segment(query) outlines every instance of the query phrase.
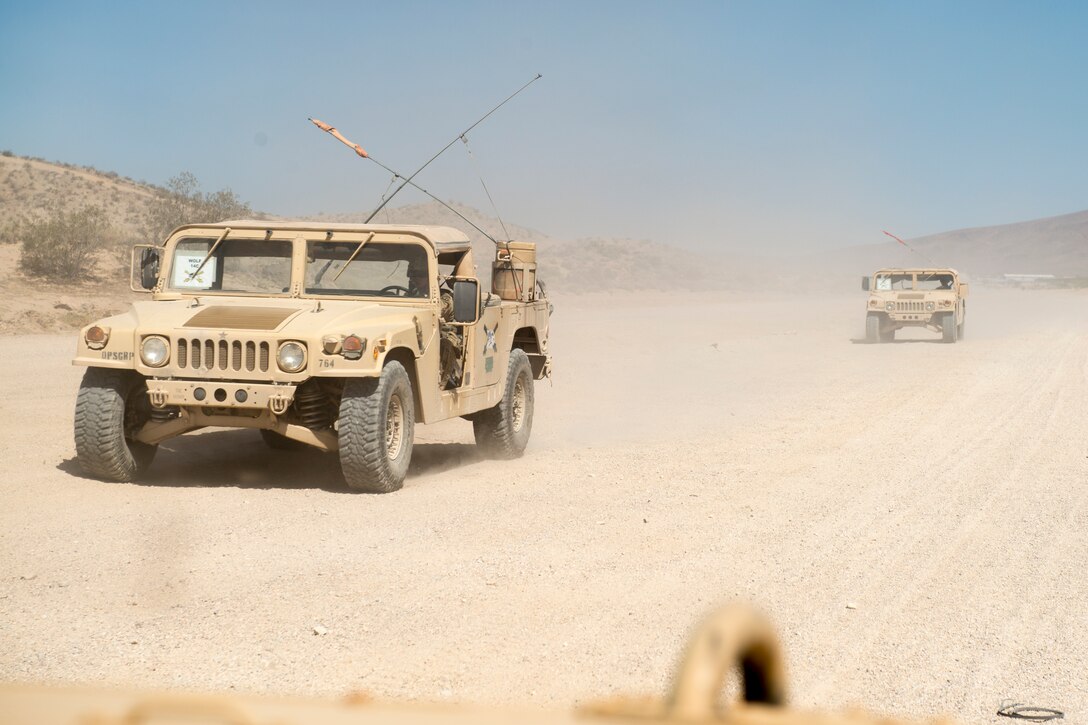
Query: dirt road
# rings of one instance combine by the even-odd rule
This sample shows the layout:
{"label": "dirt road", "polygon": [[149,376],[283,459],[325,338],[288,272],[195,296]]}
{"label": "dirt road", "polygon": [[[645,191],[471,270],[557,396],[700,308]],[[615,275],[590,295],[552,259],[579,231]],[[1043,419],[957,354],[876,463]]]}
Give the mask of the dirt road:
{"label": "dirt road", "polygon": [[7,476],[0,492],[0,679],[332,695],[360,689],[393,698],[567,705],[616,692],[661,692],[690,625],[711,604],[736,597],[757,603],[775,619],[787,648],[794,703],[830,709],[853,704],[902,715],[950,714],[965,722],[996,722],[993,712],[1004,698],[1064,709],[1071,723],[1088,717],[1088,293],[973,290],[965,343],[945,346],[926,333],[890,346],[857,344],[863,325],[861,294],[814,301],[802,296],[604,296],[558,300],[554,326],[555,382],[538,386],[534,440],[521,462],[481,462],[463,421],[425,429],[405,490],[380,497],[347,494],[330,457],[269,452],[254,432],[206,432],[164,444],[148,480],[137,486],[81,479],[72,456],[71,415],[81,369],[70,367],[71,337],[0,337],[0,363],[12,385],[0,402]]}

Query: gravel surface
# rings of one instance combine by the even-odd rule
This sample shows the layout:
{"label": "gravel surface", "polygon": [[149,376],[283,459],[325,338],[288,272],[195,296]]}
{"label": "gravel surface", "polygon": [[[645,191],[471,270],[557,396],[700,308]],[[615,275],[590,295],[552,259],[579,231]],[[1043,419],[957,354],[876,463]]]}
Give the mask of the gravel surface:
{"label": "gravel surface", "polygon": [[1088,293],[972,290],[965,342],[946,346],[924,332],[892,345],[862,345],[863,296],[609,295],[559,299],[554,321],[555,384],[538,383],[533,439],[523,460],[481,461],[464,420],[420,428],[411,477],[401,492],[383,496],[349,495],[332,456],[270,452],[254,431],[208,431],[169,441],[141,484],[110,484],[82,478],[73,457],[72,408],[82,369],[70,366],[72,336],[0,337],[0,360],[11,387],[0,402],[6,482],[0,489],[0,680],[318,695],[364,690],[385,698],[563,706],[616,693],[661,693],[693,622],[713,604],[734,598],[754,602],[775,620],[787,651],[793,703],[823,709],[853,706],[917,718],[946,713],[964,722],[1000,722],[994,712],[1004,698],[1065,709],[1068,722],[1088,722]]}

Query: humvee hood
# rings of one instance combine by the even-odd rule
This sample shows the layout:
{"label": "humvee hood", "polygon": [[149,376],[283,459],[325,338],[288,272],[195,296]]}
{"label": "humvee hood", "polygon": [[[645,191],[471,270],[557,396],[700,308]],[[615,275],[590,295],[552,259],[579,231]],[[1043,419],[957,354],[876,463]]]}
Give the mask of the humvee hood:
{"label": "humvee hood", "polygon": [[383,333],[391,328],[399,328],[410,327],[412,317],[421,313],[418,308],[377,303],[345,302],[323,302],[320,310],[316,309],[312,303],[302,314],[291,318],[282,329],[283,334],[305,335],[319,330],[323,333],[363,334],[378,327]]}
{"label": "humvee hood", "polygon": [[313,305],[302,305],[296,300],[284,299],[257,305],[236,304],[235,300],[219,302],[204,298],[199,305],[194,305],[192,300],[160,301],[141,301],[133,304],[132,312],[140,328],[164,332],[174,329],[199,330],[235,330],[272,331],[282,327],[285,322]]}
{"label": "humvee hood", "polygon": [[301,311],[290,307],[254,307],[217,305],[204,308],[192,316],[183,326],[187,327],[229,329],[264,330],[275,330],[290,317]]}
{"label": "humvee hood", "polygon": [[318,332],[359,332],[368,327],[381,326],[385,322],[399,322],[403,325],[406,316],[409,322],[414,311],[404,306],[354,301],[321,301],[320,307],[316,300],[282,298],[256,305],[237,299],[214,301],[204,297],[199,306],[194,306],[191,300],[135,302],[132,311],[138,328],[166,334],[173,330],[186,332],[200,330],[231,330],[261,332],[277,332],[283,335],[307,336]]}

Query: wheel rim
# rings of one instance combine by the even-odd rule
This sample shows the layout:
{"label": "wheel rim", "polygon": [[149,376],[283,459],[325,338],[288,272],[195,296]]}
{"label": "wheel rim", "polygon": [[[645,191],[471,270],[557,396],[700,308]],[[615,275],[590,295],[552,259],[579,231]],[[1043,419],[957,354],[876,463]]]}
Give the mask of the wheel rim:
{"label": "wheel rim", "polygon": [[527,401],[527,397],[526,388],[520,376],[515,383],[511,404],[511,408],[512,426],[515,431],[520,431],[524,423],[526,413]]}
{"label": "wheel rim", "polygon": [[385,437],[387,455],[388,459],[395,459],[399,454],[403,446],[404,428],[404,411],[399,397],[395,395],[390,398],[387,410],[386,425],[386,439]]}

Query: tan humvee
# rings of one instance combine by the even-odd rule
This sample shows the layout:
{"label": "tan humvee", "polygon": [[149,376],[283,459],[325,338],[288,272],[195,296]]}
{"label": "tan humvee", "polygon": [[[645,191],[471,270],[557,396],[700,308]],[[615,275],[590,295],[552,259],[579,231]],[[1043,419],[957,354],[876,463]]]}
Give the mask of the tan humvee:
{"label": "tan humvee", "polygon": [[133,288],[151,289],[153,300],[135,303],[129,311],[82,328],[74,364],[88,366],[76,403],[75,438],[78,460],[86,473],[107,480],[132,481],[149,465],[160,442],[208,426],[258,429],[270,447],[287,448],[307,445],[339,454],[345,480],[352,489],[384,493],[401,488],[410,463],[415,422],[431,423],[459,416],[472,420],[477,443],[493,457],[512,458],[522,454],[531,432],[534,399],[533,381],[549,375],[548,330],[550,306],[536,278],[535,245],[523,243],[501,244],[493,264],[492,291],[481,293],[468,238],[456,229],[434,226],[333,224],[300,222],[239,221],[180,227],[160,246],[139,246],[133,250]]}
{"label": "tan humvee", "polygon": [[949,268],[895,268],[878,270],[872,277],[863,277],[862,289],[870,293],[867,305],[866,338],[867,342],[890,342],[894,339],[896,331],[905,327],[922,327],[941,333],[944,342],[953,343],[963,338],[968,284],[962,281],[957,271]]}

